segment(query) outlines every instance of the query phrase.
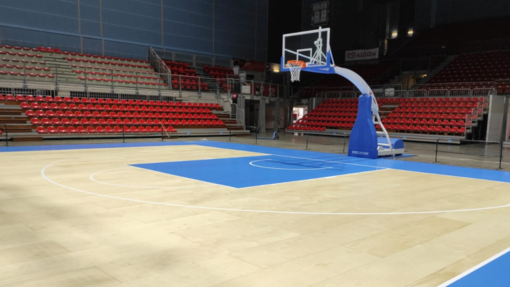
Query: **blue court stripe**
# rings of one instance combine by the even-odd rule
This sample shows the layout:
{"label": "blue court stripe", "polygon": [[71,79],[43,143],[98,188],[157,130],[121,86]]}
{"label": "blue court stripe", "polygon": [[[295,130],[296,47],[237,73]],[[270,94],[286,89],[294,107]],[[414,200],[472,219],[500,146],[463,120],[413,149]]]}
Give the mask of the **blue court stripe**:
{"label": "blue court stripe", "polygon": [[15,152],[38,151],[44,151],[67,150],[96,149],[115,148],[143,147],[161,146],[184,145],[196,145],[196,142],[140,142],[136,143],[107,143],[85,144],[77,144],[55,145],[28,146],[18,146],[0,147],[0,152]]}
{"label": "blue court stripe", "polygon": [[510,286],[510,248],[509,248],[485,261],[462,274],[438,286],[440,287],[506,287]]}

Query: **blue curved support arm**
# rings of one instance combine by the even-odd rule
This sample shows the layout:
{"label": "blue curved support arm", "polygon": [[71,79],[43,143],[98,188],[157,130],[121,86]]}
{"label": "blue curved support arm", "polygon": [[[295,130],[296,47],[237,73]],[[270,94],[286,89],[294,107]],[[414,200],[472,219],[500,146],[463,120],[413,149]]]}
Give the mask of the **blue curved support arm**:
{"label": "blue curved support arm", "polygon": [[379,110],[377,101],[370,87],[363,78],[353,71],[351,70],[335,66],[334,69],[336,74],[337,74],[347,79],[355,85],[362,94],[369,95],[372,97],[372,107],[371,105],[372,113],[375,115]]}

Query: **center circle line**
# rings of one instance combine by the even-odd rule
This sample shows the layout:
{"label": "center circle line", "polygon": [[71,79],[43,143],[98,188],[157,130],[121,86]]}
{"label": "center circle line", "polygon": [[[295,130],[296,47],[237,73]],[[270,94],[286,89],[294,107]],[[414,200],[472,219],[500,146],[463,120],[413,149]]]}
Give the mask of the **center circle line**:
{"label": "center circle line", "polygon": [[286,170],[301,171],[320,170],[329,169],[333,167],[316,168],[304,169],[299,169],[283,168],[279,168],[263,166],[254,164],[254,162],[267,161],[272,161],[272,159],[264,159],[260,160],[256,160],[249,162],[250,165],[255,167],[268,169],[281,170]]}

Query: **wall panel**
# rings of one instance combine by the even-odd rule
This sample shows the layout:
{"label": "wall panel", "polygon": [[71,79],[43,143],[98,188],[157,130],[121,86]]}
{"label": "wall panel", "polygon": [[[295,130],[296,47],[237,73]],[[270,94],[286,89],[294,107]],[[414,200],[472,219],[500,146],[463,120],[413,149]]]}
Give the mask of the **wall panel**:
{"label": "wall panel", "polygon": [[267,56],[267,42],[268,0],[93,0],[1,0],[0,5],[0,42],[30,46],[51,46],[66,50],[100,54],[104,51],[105,55],[145,58],[147,54],[147,46],[185,52],[260,60],[265,61]]}

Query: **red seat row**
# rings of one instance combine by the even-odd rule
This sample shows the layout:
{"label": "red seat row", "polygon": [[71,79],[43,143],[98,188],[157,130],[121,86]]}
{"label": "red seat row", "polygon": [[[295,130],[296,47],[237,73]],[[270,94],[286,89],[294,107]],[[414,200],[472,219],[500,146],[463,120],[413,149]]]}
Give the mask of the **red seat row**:
{"label": "red seat row", "polygon": [[0,70],[0,75],[20,76],[28,76],[33,77],[50,78],[54,78],[56,77],[52,74],[43,74],[29,73],[19,72]]}
{"label": "red seat row", "polygon": [[7,94],[4,96],[0,93],[0,100],[25,102],[52,102],[61,103],[65,102],[79,104],[77,103],[108,104],[137,105],[141,106],[145,105],[150,106],[157,106],[180,107],[192,107],[215,108],[221,108],[221,105],[214,103],[202,103],[180,102],[165,101],[131,100],[121,99],[85,98],[74,97],[72,98],[68,97],[50,96],[43,96],[39,95],[35,96],[31,95],[23,96],[25,95],[17,95]]}
{"label": "red seat row", "polygon": [[[46,67],[34,67],[30,66],[14,65],[4,64],[0,64],[0,68],[4,68],[3,67],[10,69],[14,69],[12,68],[23,70],[27,70],[44,71],[51,71],[51,69]],[[3,59],[4,61],[7,59]]]}
{"label": "red seat row", "polygon": [[70,66],[74,69],[81,70],[81,69],[85,70],[86,69],[101,70],[110,72],[113,71],[119,71],[123,73],[124,74],[128,73],[149,74],[149,75],[154,74],[158,74],[156,71],[146,70],[128,69],[116,67],[95,66],[91,65],[84,65],[70,64]]}
{"label": "red seat row", "polygon": [[134,68],[145,69],[149,69],[153,70],[153,66],[140,65],[124,63],[111,62],[105,61],[100,61],[83,59],[73,58],[70,57],[66,59],[71,62],[73,61],[76,62],[81,62],[85,63],[105,65],[114,66],[130,67]]}
{"label": "red seat row", "polygon": [[471,113],[446,114],[442,114],[422,113],[391,113],[387,118],[391,119],[394,118],[416,119],[450,119],[448,120],[455,119],[461,119],[465,118],[466,115]]}
{"label": "red seat row", "polygon": [[464,126],[468,125],[469,126],[464,119],[443,119],[445,120],[437,119],[420,119],[414,119],[416,120],[408,119],[400,119],[386,118],[382,120],[384,124],[414,124],[429,125],[460,126]]}
{"label": "red seat row", "polygon": [[132,59],[120,58],[107,56],[95,55],[80,53],[62,51],[58,48],[46,47],[39,46],[38,48],[32,48],[15,46],[5,45],[0,45],[0,48],[11,50],[15,50],[34,51],[54,53],[60,53],[64,55],[76,56],[83,57],[91,58],[104,59],[122,61],[132,62],[145,63],[149,63],[148,61]]}
{"label": "red seat row", "polygon": [[112,111],[117,112],[117,111],[140,112],[176,112],[199,113],[205,113],[210,114],[211,112],[208,108],[186,107],[178,108],[180,107],[167,107],[159,108],[144,106],[129,106],[119,105],[121,106],[113,105],[112,106],[105,104],[106,105],[95,104],[72,104],[67,105],[67,103],[48,103],[44,102],[40,104],[36,102],[32,102],[30,105],[28,102],[21,102],[19,106],[23,109],[32,109],[55,110],[61,109],[62,110],[70,110],[93,111]]}
{"label": "red seat row", "polygon": [[224,123],[220,120],[209,120],[211,119],[203,120],[204,119],[198,120],[199,119],[191,120],[167,120],[165,119],[160,121],[159,119],[123,119],[125,120],[119,118],[115,119],[111,118],[107,119],[101,118],[98,119],[94,118],[89,119],[87,118],[70,118],[51,118],[53,119],[44,118],[40,119],[36,118],[31,118],[31,124],[36,125],[158,125],[156,126],[165,125],[179,125],[224,126]]}
{"label": "red seat row", "polygon": [[135,84],[144,85],[159,86],[157,85],[164,86],[168,86],[168,84],[161,82],[162,83],[156,82],[145,82],[139,81],[119,80],[114,80],[103,78],[80,77],[78,77],[78,78],[79,80],[86,81],[100,82],[107,83],[116,83]]}
{"label": "red seat row", "polygon": [[31,58],[43,58],[43,56],[39,54],[35,54],[21,53],[12,52],[0,51],[0,56],[8,55],[11,56],[26,57],[24,56]]}
{"label": "red seat row", "polygon": [[355,116],[358,114],[355,112],[317,112],[311,111],[313,112],[309,113],[302,118],[306,118],[308,115],[308,117],[327,116]]}
{"label": "red seat row", "polygon": [[95,112],[87,111],[82,112],[80,111],[73,111],[69,110],[65,111],[61,110],[39,110],[34,112],[33,110],[26,110],[25,114],[29,117],[82,117],[91,118],[95,117],[112,118],[143,118],[166,119],[195,119],[214,120],[219,118],[213,114],[199,114],[187,113],[189,114],[181,113],[183,114],[175,113],[177,114],[169,113],[157,113],[147,112],[149,113],[141,112],[142,113],[134,112],[110,112],[102,111],[104,112],[94,111]]}
{"label": "red seat row", "polygon": [[307,126],[293,125],[288,128],[290,130],[311,131],[324,131],[327,129],[324,127],[313,127]]}
{"label": "red seat row", "polygon": [[144,133],[149,132],[153,133],[168,132],[178,132],[171,126],[165,127],[164,129],[158,126],[154,127],[149,126],[145,127],[141,126],[138,127],[134,126],[129,127],[125,126],[122,128],[118,126],[108,126],[102,127],[100,126],[96,127],[90,126],[86,128],[82,126],[73,127],[73,126],[66,127],[62,126],[55,127],[51,126],[46,128],[41,126],[36,128],[36,131],[40,134],[76,134],[99,133]]}
{"label": "red seat row", "polygon": [[110,76],[119,77],[134,78],[145,79],[158,80],[162,80],[162,78],[158,77],[145,76],[139,75],[126,74],[110,73],[104,72],[106,73],[90,71],[86,72],[82,70],[73,70],[74,73],[79,74],[86,74],[104,76]]}
{"label": "red seat row", "polygon": [[181,79],[179,84],[179,79],[174,78],[172,81],[172,85],[173,89],[177,89],[182,88],[180,89],[194,90],[198,90],[200,87],[200,90],[207,91],[209,90],[208,83],[204,82],[200,82],[200,85],[197,81],[193,80],[186,79],[186,80]]}
{"label": "red seat row", "polygon": [[415,132],[435,133],[454,134],[464,134],[466,130],[465,127],[460,127],[460,128],[456,126],[452,127],[448,126],[442,127],[444,126],[435,126],[419,125],[413,126],[415,125],[398,125],[400,124],[395,125],[391,124],[387,126],[388,130],[392,131]]}

